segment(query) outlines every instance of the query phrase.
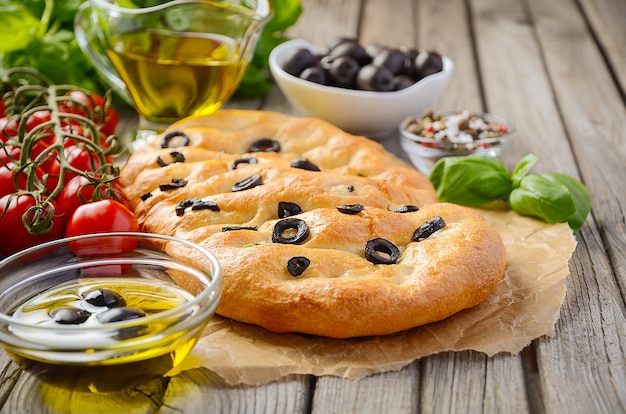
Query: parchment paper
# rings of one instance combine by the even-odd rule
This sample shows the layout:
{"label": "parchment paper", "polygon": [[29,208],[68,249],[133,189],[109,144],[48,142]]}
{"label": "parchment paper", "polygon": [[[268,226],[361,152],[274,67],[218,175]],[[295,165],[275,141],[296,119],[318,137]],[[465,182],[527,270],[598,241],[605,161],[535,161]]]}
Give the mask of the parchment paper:
{"label": "parchment paper", "polygon": [[499,352],[518,353],[535,338],[546,335],[552,335],[565,294],[565,280],[569,272],[568,262],[576,246],[576,240],[567,224],[550,225],[535,219],[520,216],[498,203],[486,209],[477,209],[499,232],[506,246],[507,262],[505,277],[490,297],[475,307],[456,314],[442,321],[388,336],[340,340],[296,334],[275,334],[258,327],[240,323],[217,316],[210,321],[204,335],[180,369],[206,367],[215,372],[231,384],[245,384],[256,385],[270,382],[290,374],[331,375],[354,379],[374,373],[400,369],[418,358],[449,350],[476,350],[491,356]]}

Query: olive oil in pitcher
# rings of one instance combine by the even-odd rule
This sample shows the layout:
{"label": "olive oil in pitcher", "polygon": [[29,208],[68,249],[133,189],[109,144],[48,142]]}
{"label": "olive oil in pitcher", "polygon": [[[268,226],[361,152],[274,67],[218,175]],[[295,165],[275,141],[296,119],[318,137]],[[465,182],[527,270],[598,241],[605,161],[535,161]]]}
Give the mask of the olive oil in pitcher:
{"label": "olive oil in pitcher", "polygon": [[107,53],[113,65],[126,85],[139,113],[149,122],[161,124],[169,124],[187,116],[209,114],[215,111],[234,93],[245,71],[245,63],[237,58],[238,52],[236,42],[232,39],[222,35],[150,31],[130,32],[112,37]]}

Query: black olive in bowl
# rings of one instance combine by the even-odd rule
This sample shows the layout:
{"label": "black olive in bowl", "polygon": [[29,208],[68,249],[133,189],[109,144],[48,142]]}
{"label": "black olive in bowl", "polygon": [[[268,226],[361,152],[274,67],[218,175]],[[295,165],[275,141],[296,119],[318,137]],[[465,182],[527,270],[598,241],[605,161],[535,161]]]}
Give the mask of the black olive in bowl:
{"label": "black olive in bowl", "polygon": [[[279,45],[271,52],[269,62],[274,79],[290,103],[303,114],[325,120],[351,133],[372,138],[383,138],[396,131],[399,123],[409,115],[419,113],[430,106],[443,91],[455,67],[450,59],[437,53],[421,51],[414,48],[391,48],[381,45],[361,46],[353,39],[343,37],[327,48],[320,48],[300,39],[290,40]],[[440,69],[426,76],[418,70],[417,59],[422,53],[428,53],[433,61],[440,61]],[[309,67],[302,69],[307,63],[313,63]]]}

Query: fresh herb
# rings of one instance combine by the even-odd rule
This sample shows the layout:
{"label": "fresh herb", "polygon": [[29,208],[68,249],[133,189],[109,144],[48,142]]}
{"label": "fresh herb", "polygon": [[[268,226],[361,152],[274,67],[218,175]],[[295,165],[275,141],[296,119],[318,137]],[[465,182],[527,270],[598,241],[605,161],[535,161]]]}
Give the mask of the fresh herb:
{"label": "fresh herb", "polygon": [[429,177],[437,192],[440,201],[472,206],[482,205],[497,200],[507,200],[511,208],[519,214],[541,218],[549,224],[567,222],[575,232],[579,231],[591,209],[591,200],[589,191],[581,182],[569,176],[559,173],[529,174],[530,169],[537,161],[536,155],[530,154],[521,160],[511,174],[499,161],[483,156],[450,157],[444,158],[436,163]]}
{"label": "fresh herb", "polygon": [[[83,53],[78,45],[74,33],[73,21],[79,6],[85,0],[28,0],[0,0],[0,74],[13,67],[30,67],[43,74],[55,84],[70,84],[102,94],[108,87],[101,83],[93,64]],[[266,96],[270,91],[272,83],[268,68],[269,53],[275,46],[286,40],[285,31],[296,23],[302,12],[300,0],[281,0],[273,3],[273,17],[266,25],[261,35],[253,58],[237,92],[237,96],[249,98]],[[119,4],[124,7],[148,7],[166,2],[171,0],[118,0]]]}
{"label": "fresh herb", "polygon": [[30,67],[43,74],[55,84],[71,84],[102,94],[105,89],[98,81],[95,69],[82,52],[74,36],[73,22],[76,11],[83,0],[65,0],[61,1],[47,0],[0,0],[0,55],[0,73],[3,74],[12,67]]}

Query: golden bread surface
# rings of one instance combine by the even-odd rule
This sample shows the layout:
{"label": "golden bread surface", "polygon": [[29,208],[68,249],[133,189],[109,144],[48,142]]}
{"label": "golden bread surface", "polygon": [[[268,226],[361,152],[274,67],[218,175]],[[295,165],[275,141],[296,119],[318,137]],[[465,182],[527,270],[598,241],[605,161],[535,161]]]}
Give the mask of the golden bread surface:
{"label": "golden bread surface", "polygon": [[[319,119],[293,117],[265,111],[222,110],[213,115],[183,120],[171,126],[165,133],[135,150],[122,170],[121,182],[144,231],[171,235],[197,242],[215,254],[223,268],[223,292],[217,313],[234,320],[255,324],[276,332],[295,332],[340,338],[390,334],[446,318],[483,300],[502,279],[506,261],[504,245],[498,233],[472,209],[439,202],[429,179],[383,149],[379,143],[347,133]],[[446,224],[423,240],[414,241],[416,230],[433,218]],[[276,152],[250,152],[261,139],[280,145]],[[294,160],[305,160],[319,167],[319,171],[293,167]],[[283,214],[284,202],[299,209]],[[390,245],[397,250],[397,258],[391,259]],[[190,140],[187,144],[181,139],[181,132]],[[412,205],[408,212],[395,211]],[[169,133],[175,138],[165,140]]]}

